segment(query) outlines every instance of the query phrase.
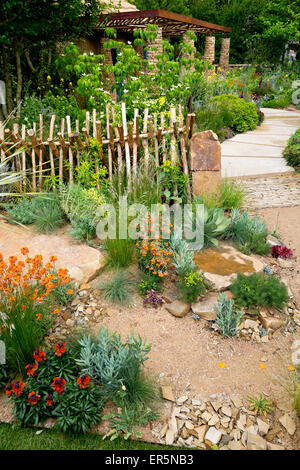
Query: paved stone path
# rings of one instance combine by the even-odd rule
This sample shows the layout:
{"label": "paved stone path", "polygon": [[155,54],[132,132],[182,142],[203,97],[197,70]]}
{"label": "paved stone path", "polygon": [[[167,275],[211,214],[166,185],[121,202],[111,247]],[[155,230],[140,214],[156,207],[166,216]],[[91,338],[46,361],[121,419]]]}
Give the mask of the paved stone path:
{"label": "paved stone path", "polygon": [[283,151],[289,138],[300,126],[300,114],[294,111],[275,109],[261,108],[265,115],[265,119],[261,126],[252,131],[237,135],[221,144],[222,152],[222,176],[233,177],[244,177],[263,176],[281,174],[293,172],[292,168],[287,166],[285,160],[282,156]]}
{"label": "paved stone path", "polygon": [[266,177],[243,180],[241,181],[246,191],[245,203],[244,204],[245,208],[254,208],[259,209],[275,207],[285,207],[300,206],[300,174],[296,174],[273,177]]}

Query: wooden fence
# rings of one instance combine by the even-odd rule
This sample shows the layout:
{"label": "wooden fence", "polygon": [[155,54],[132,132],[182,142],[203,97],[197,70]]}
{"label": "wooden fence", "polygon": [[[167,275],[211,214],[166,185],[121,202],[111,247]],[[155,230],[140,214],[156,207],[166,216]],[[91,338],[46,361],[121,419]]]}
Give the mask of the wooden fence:
{"label": "wooden fence", "polygon": [[135,108],[133,121],[127,121],[125,104],[122,102],[122,124],[117,124],[114,108],[106,107],[106,124],[103,129],[95,109],[92,113],[86,112],[85,126],[79,131],[79,120],[72,124],[69,116],[64,117],[59,124],[59,131],[54,135],[56,116],[52,115],[47,139],[44,127],[43,115],[39,115],[39,123],[33,123],[32,128],[28,129],[23,125],[13,124],[11,129],[5,128],[0,124],[0,144],[1,160],[19,151],[14,157],[16,170],[22,172],[23,176],[21,184],[25,187],[28,173],[32,179],[32,188],[34,192],[42,190],[43,178],[50,176],[57,179],[60,184],[74,181],[74,167],[79,164],[79,152],[90,147],[92,137],[99,142],[99,163],[108,167],[108,176],[111,181],[115,171],[125,170],[129,182],[137,173],[137,164],[143,154],[146,166],[152,156],[158,166],[169,157],[173,163],[180,157],[185,175],[189,173],[187,153],[189,140],[193,133],[195,118],[195,114],[188,114],[184,121],[181,107],[171,108],[169,113],[150,116],[147,108],[144,112],[144,116],[140,116],[139,110]]}

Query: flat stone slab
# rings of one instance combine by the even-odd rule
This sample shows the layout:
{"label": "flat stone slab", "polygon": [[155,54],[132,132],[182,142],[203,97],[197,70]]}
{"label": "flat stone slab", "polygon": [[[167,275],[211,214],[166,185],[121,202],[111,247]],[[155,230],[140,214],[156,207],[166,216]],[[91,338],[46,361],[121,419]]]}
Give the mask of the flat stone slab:
{"label": "flat stone slab", "polygon": [[67,268],[72,279],[79,283],[88,282],[97,276],[100,270],[104,265],[104,255],[99,251],[84,244],[77,244],[68,234],[65,227],[54,234],[48,235],[36,233],[32,228],[23,227],[0,222],[0,251],[6,260],[9,256],[14,255],[21,259],[23,257],[20,252],[21,248],[25,246],[29,248],[31,257],[40,253],[43,257],[44,261],[48,261],[51,255],[55,255],[58,259],[55,265],[59,268]]}
{"label": "flat stone slab", "polygon": [[241,157],[233,156],[223,156],[222,159],[222,177],[233,177],[262,176],[283,174],[295,172],[293,168],[286,165],[285,159],[276,157],[274,158],[266,157],[268,158],[247,157],[239,156]]}
{"label": "flat stone slab", "polygon": [[263,108],[265,118],[264,122],[253,131],[244,133],[227,140],[221,144],[222,152],[222,156],[221,160],[223,177],[246,177],[282,174],[293,172],[293,168],[287,166],[282,154],[288,139],[300,126],[300,114],[292,111],[278,110]]}
{"label": "flat stone slab", "polygon": [[213,292],[208,294],[201,300],[191,305],[191,309],[193,313],[197,315],[202,319],[209,321],[215,321],[216,317],[216,313],[214,307],[217,304],[218,300],[218,294]]}
{"label": "flat stone slab", "polygon": [[203,250],[195,255],[194,260],[199,270],[203,273],[206,280],[213,284],[214,288],[219,291],[222,291],[228,289],[237,275],[237,273],[250,274],[256,272],[262,272],[264,268],[263,263],[253,256],[248,256],[240,252],[233,247],[222,242],[218,248],[210,248]]}

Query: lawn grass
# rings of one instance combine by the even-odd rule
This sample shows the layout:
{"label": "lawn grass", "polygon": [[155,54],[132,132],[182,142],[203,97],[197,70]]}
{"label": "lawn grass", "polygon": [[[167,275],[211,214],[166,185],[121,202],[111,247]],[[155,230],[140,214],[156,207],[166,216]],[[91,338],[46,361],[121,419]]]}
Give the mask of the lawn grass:
{"label": "lawn grass", "polygon": [[43,430],[42,434],[36,435],[37,429],[22,428],[17,425],[4,424],[0,424],[0,450],[104,450],[108,451],[125,450],[176,450],[180,449],[172,446],[166,446],[151,444],[119,438],[113,441],[106,440],[102,441],[102,436],[97,434],[90,434],[79,436],[70,436],[51,430]]}

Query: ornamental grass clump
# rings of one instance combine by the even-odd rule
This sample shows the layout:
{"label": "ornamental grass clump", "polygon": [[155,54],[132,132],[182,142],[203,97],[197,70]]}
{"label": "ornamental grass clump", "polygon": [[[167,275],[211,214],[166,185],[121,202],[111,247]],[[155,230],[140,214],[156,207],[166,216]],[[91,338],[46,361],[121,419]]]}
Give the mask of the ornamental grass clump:
{"label": "ornamental grass clump", "polygon": [[103,294],[104,298],[114,303],[124,304],[128,302],[133,292],[133,287],[135,282],[130,273],[126,271],[122,270],[117,270],[114,276],[111,280],[105,282],[99,285],[99,287]]}
{"label": "ornamental grass clump", "polygon": [[284,308],[289,300],[288,290],[285,284],[281,282],[274,276],[261,273],[255,273],[251,275],[244,275],[239,273],[237,278],[230,288],[234,296],[236,305],[240,307],[275,307],[281,310]]}
{"label": "ornamental grass clump", "polygon": [[232,337],[236,335],[238,327],[242,322],[244,314],[236,309],[233,299],[228,299],[225,293],[219,294],[218,303],[214,307],[216,314],[216,323],[218,326],[221,335],[225,337]]}
{"label": "ornamental grass clump", "polygon": [[16,256],[10,256],[7,263],[0,254],[0,340],[5,341],[7,363],[10,370],[14,372],[23,373],[26,364],[30,362],[32,355],[32,351],[41,346],[43,339],[48,332],[59,310],[54,308],[53,296],[56,289],[69,284],[70,280],[67,269],[55,269],[56,256],[51,256],[49,262],[44,264],[41,254],[30,257],[28,248],[24,246],[21,250],[24,260],[18,260]]}

